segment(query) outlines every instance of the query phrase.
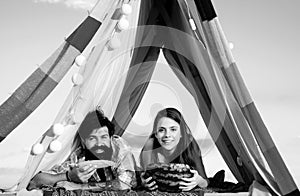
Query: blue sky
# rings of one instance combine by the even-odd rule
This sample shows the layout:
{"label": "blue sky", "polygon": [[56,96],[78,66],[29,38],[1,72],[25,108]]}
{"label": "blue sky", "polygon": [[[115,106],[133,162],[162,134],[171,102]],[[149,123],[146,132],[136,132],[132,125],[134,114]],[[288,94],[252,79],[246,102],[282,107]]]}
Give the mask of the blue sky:
{"label": "blue sky", "polygon": [[[300,4],[299,0],[266,0],[262,1],[258,0],[245,1],[237,0],[213,0],[214,4],[224,31],[229,41],[234,44],[233,54],[237,62],[240,71],[257,106],[278,148],[286,163],[299,185],[300,181],[300,158],[295,155],[296,149],[300,149],[300,133],[298,124],[300,117],[300,81],[299,77],[300,69],[300,30],[299,23],[300,15],[299,10]],[[1,88],[0,97],[0,102],[5,101],[9,96],[62,42],[84,19],[87,15],[85,8],[89,7],[93,0],[63,0],[0,0],[0,47],[1,61],[0,84]],[[34,138],[34,130],[41,129],[46,130],[53,121],[68,92],[71,87],[70,77],[77,69],[73,68],[64,80],[64,84],[57,89],[55,95],[51,95],[25,122],[14,131],[19,133],[32,130],[30,135]],[[26,138],[25,141],[13,141],[0,143],[0,155],[2,155],[2,162],[17,167],[16,163],[11,162],[21,157],[20,152],[29,147],[33,142]],[[212,157],[207,160],[214,161]],[[25,160],[27,155],[22,155]]]}

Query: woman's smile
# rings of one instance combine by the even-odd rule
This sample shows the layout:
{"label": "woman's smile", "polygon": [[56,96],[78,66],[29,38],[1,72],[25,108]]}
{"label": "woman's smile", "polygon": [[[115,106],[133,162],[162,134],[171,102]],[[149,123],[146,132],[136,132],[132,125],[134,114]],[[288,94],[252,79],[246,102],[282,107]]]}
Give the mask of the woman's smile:
{"label": "woman's smile", "polygon": [[162,142],[165,144],[169,144],[173,142],[175,140],[169,139],[162,139]]}

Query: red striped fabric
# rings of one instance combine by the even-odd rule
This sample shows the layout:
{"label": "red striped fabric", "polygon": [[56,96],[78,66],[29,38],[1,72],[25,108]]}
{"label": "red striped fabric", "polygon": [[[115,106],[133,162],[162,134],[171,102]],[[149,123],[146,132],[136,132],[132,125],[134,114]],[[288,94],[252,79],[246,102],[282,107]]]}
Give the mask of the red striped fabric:
{"label": "red striped fabric", "polygon": [[34,72],[27,79],[0,107],[0,142],[12,131],[38,107],[52,91],[57,85],[73,64],[75,58],[83,51],[102,23],[89,16],[86,20],[82,22],[76,30],[67,38],[67,42],[65,42]]}
{"label": "red striped fabric", "polygon": [[[228,43],[216,15],[211,9],[211,3],[207,2],[211,0],[195,0],[199,13],[202,18],[202,27],[204,30],[204,36],[211,55],[214,60],[221,69],[226,82],[228,85],[236,101],[239,105],[241,113],[235,113],[238,111],[233,111],[234,114],[241,116],[245,118],[250,128],[249,130],[255,138],[254,139],[258,144],[263,155],[271,170],[273,178],[269,175],[266,168],[261,168],[264,167],[257,159],[253,160],[255,164],[260,166],[261,175],[270,177],[264,179],[267,183],[277,194],[284,195],[294,194],[299,196],[299,191],[294,181],[270,136],[268,131],[261,118],[256,108],[244,82],[238,70],[228,46]],[[248,150],[252,151],[255,147],[248,146]],[[202,8],[208,5],[207,10]],[[238,130],[243,134],[244,130]]]}

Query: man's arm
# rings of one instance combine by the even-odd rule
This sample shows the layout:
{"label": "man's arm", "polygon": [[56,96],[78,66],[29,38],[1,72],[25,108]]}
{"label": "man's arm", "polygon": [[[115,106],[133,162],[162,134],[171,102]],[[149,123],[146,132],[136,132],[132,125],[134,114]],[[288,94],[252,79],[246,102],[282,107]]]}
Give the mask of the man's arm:
{"label": "man's arm", "polygon": [[93,165],[89,165],[80,168],[78,167],[74,167],[62,173],[54,174],[43,172],[37,173],[34,177],[30,182],[27,188],[27,190],[37,189],[44,185],[54,186],[57,183],[63,181],[69,181],[77,183],[84,183],[88,181],[88,180],[93,174],[96,170],[96,169]]}
{"label": "man's arm", "polygon": [[36,174],[33,179],[32,179],[27,187],[27,190],[31,190],[40,188],[42,185],[46,185],[53,186],[58,182],[63,181],[67,181],[67,175],[66,173],[54,174],[53,174],[41,172],[37,174]]}
{"label": "man's arm", "polygon": [[117,180],[119,181],[119,185],[121,189],[130,189],[136,186],[137,184],[135,171],[136,167],[136,164],[133,155],[129,150],[125,155],[121,161],[119,166],[117,169]]}

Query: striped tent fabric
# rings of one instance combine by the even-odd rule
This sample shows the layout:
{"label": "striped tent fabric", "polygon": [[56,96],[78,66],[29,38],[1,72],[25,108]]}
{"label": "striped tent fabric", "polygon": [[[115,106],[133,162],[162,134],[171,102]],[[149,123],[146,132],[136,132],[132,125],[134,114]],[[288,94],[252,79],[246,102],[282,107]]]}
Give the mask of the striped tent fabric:
{"label": "striped tent fabric", "polygon": [[30,75],[24,83],[20,85],[16,91],[0,106],[0,142],[37,108],[47,97],[54,89],[71,67],[76,57],[81,54],[100,26],[101,22],[94,18],[91,15],[86,18],[55,52]]}
{"label": "striped tent fabric", "polygon": [[[166,16],[167,11],[165,10],[163,2],[148,1],[141,4],[139,25],[148,27],[144,30],[139,32],[136,45],[139,46],[135,50],[131,65],[138,68],[134,69],[134,72],[129,72],[125,86],[113,119],[117,127],[118,134],[122,135],[131,119],[134,115],[150,81],[155,64],[152,62],[157,60],[159,52],[159,48],[164,44],[164,53],[165,57],[174,70],[178,70],[182,75],[181,82],[185,82],[182,79],[187,78],[192,83],[192,87],[187,89],[196,91],[194,96],[199,105],[199,109],[208,127],[210,123],[210,117],[214,116],[213,118],[215,125],[211,128],[212,132],[216,132],[222,129],[222,123],[212,108],[211,98],[205,86],[201,75],[204,75],[203,65],[211,66],[208,58],[207,52],[202,48],[193,52],[196,48],[202,47],[194,43],[196,40],[189,37],[186,40],[186,34],[181,34],[177,31],[172,30],[172,33],[168,32],[170,28],[162,28],[161,24],[179,29],[185,33],[190,27],[186,19],[181,20],[182,16],[174,17]],[[228,148],[233,145],[229,138],[228,134],[223,129],[220,133],[211,133],[216,136],[215,142],[219,145],[219,150],[223,152],[224,156],[233,172],[241,182],[251,183],[253,179],[249,168],[241,167],[234,163],[237,158],[239,146]],[[187,61],[186,59],[198,58],[200,55],[205,59],[194,59],[193,63]],[[176,3],[172,9],[180,9]],[[155,25],[155,21],[160,21],[159,26]],[[152,31],[155,31],[157,36],[153,36]],[[211,80],[209,74],[207,74],[208,79]],[[194,66],[199,64],[199,68]],[[178,24],[177,21],[183,21]],[[220,97],[219,94],[214,97]],[[171,13],[178,13],[169,11]],[[185,55],[178,55],[178,53]],[[232,128],[233,125],[229,123]],[[170,51],[176,51],[175,53]],[[193,54],[192,56],[188,54]]]}
{"label": "striped tent fabric", "polygon": [[[140,13],[139,25],[157,25],[175,28],[194,36],[207,48],[207,52],[199,50],[190,42],[187,47],[183,44],[187,40],[180,40],[173,29],[171,33],[161,31],[156,27],[140,32],[139,47],[135,51],[136,56],[132,60],[131,66],[139,65],[138,70],[128,76],[120,101],[115,113],[114,121],[117,125],[118,134],[122,135],[131,119],[134,115],[151,79],[155,64],[152,63],[158,58],[158,48],[163,48],[166,59],[184,85],[186,78],[191,84],[194,97],[199,106],[199,110],[221,154],[238,181],[250,184],[254,179],[265,185],[270,186],[273,194],[286,195],[298,195],[299,191],[276,148],[254,105],[249,93],[235,64],[212,4],[209,0],[185,1],[177,0],[178,4],[162,1],[152,1],[142,2]],[[192,16],[198,29],[193,32],[188,31],[188,24],[181,21],[171,13],[175,13],[186,21]],[[209,56],[210,60],[199,64],[200,59],[190,63],[186,59],[195,59],[197,55]],[[192,54],[195,49],[198,53],[189,57],[185,52],[180,52],[180,47]],[[179,46],[169,45],[168,40],[182,44]],[[203,69],[204,64],[210,70],[206,75]],[[215,97],[221,98],[212,102]],[[147,40],[150,47],[146,47]],[[182,10],[182,13],[173,11]],[[158,36],[153,36],[152,31]],[[173,39],[165,38],[169,36]]]}
{"label": "striped tent fabric", "polygon": [[[96,43],[91,49],[85,65],[80,69],[78,74],[82,75],[83,79],[83,83],[79,85],[74,85],[64,104],[58,114],[53,124],[59,123],[64,125],[64,134],[58,137],[53,134],[53,126],[49,127],[36,143],[45,147],[43,153],[35,155],[31,152],[26,164],[24,173],[17,184],[17,191],[26,188],[30,180],[37,172],[49,169],[59,162],[64,161],[74,149],[74,139],[76,136],[76,132],[81,122],[83,116],[84,116],[98,104],[105,110],[108,117],[110,116],[109,111],[111,104],[110,100],[119,93],[117,91],[112,94],[111,87],[117,89],[119,84],[122,88],[122,75],[127,72],[131,54],[129,48],[133,47],[132,41],[135,35],[135,29],[131,29],[125,32],[116,32],[116,26],[120,18],[115,16],[124,1],[120,0],[110,0],[108,1],[100,1],[93,9],[89,17],[103,21],[101,27],[95,35]],[[122,38],[124,44],[121,48],[112,50],[109,46],[109,42],[113,36]],[[64,147],[57,153],[49,151],[49,147],[54,140],[58,140]],[[138,18],[135,13],[128,19],[131,25],[136,25],[135,19]],[[139,2],[135,2],[133,8],[138,7]],[[88,30],[84,28],[83,31]]]}
{"label": "striped tent fabric", "polygon": [[225,36],[218,19],[216,13],[210,0],[202,0],[198,1],[195,1],[198,11],[201,16],[204,33],[210,52],[220,68],[235,98],[238,103],[242,113],[247,121],[251,131],[255,138],[265,159],[271,170],[273,179],[276,183],[272,188],[281,195],[298,195],[299,191],[295,183],[277,149],[250,95],[239,71],[232,55]]}
{"label": "striped tent fabric", "polygon": [[[112,12],[111,8],[115,6],[113,1],[99,1],[91,11],[89,15],[70,36],[67,37],[63,45],[33,73],[18,89],[1,107],[7,107],[9,100],[14,99],[15,94],[21,97],[18,92],[26,92],[27,99],[24,98],[23,102],[19,101],[20,105],[15,107],[17,109],[11,109],[9,114],[17,117],[22,114],[22,118],[18,118],[18,123],[20,123],[47,97],[62,78],[71,67],[76,57],[81,54],[90,42],[107,16],[107,12]],[[18,187],[19,190],[26,187],[33,174],[36,172],[46,153],[46,151],[38,156],[29,155],[29,158],[25,167],[25,172],[21,178]],[[40,143],[46,147],[46,149],[54,138],[50,133],[51,131],[51,126],[40,139],[37,143]],[[20,108],[27,108],[33,104],[26,116],[21,113]],[[74,91],[66,103],[72,103],[69,99],[74,99]],[[3,139],[9,134],[9,130],[5,130]],[[44,75],[40,74],[41,77],[37,78],[38,75],[35,72],[40,72],[43,71]],[[14,123],[17,127],[17,121],[10,120],[6,122]],[[63,116],[61,110],[58,116]],[[84,71],[90,73],[95,70]],[[70,137],[71,137],[72,132],[69,131]],[[1,124],[1,126],[5,126],[5,123]],[[68,145],[72,144],[69,140]],[[62,119],[56,119],[57,122]],[[75,88],[78,92],[78,87]],[[4,119],[1,115],[1,120]],[[12,127],[10,131],[14,130]],[[28,91],[32,89],[32,92]],[[31,104],[26,104],[27,102]],[[5,110],[1,110],[1,112]]]}
{"label": "striped tent fabric", "polygon": [[[235,132],[230,131],[236,128],[225,110],[224,102],[221,98],[220,90],[215,81],[212,80],[213,76],[210,70],[212,66],[207,53],[202,44],[189,35],[193,35],[187,22],[189,20],[182,15],[178,15],[179,18],[168,16],[167,11],[163,6],[167,4],[173,9],[186,11],[186,8],[174,3],[172,6],[165,2],[153,2],[147,1],[141,7],[139,25],[143,26],[146,25],[149,29],[141,31],[136,45],[140,46],[135,51],[136,56],[133,59],[131,65],[137,67],[133,74],[129,73],[122,95],[114,116],[114,121],[118,126],[117,128],[118,134],[122,135],[140,103],[151,77],[154,67],[153,61],[158,58],[158,49],[163,45],[163,50],[165,57],[177,76],[185,86],[193,95],[204,120],[220,151],[223,157],[238,180],[249,185],[253,180],[254,167],[251,163],[250,158],[242,149],[239,153],[238,149],[245,148],[238,143],[239,137]],[[217,105],[222,105],[221,109],[224,108],[225,114],[225,126],[223,126],[223,121],[220,117],[222,110],[218,109]],[[240,156],[248,163],[243,166],[236,164],[236,160]],[[170,28],[162,28],[152,23],[159,21],[159,25],[164,25],[168,27],[173,27],[172,32],[169,32]],[[219,99],[211,103],[214,96]],[[189,32],[188,36],[180,31]],[[182,30],[176,32],[174,28]],[[153,30],[155,35],[160,35],[153,37]],[[186,85],[190,82],[191,86]],[[193,62],[188,61],[193,59]],[[175,13],[170,11],[168,13]],[[208,92],[212,90],[215,92]]]}

